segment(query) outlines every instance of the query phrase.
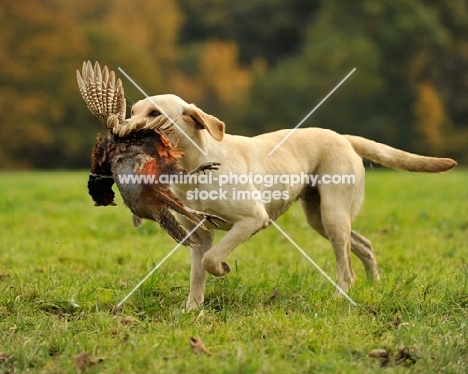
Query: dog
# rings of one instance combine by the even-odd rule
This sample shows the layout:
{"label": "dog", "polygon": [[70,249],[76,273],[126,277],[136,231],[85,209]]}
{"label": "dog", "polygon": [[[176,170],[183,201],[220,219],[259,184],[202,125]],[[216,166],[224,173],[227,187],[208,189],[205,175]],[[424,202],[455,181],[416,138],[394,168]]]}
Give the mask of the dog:
{"label": "dog", "polygon": [[[179,147],[186,153],[180,160],[185,169],[190,170],[206,162],[219,162],[221,166],[218,171],[213,172],[213,180],[225,179],[226,175],[285,176],[312,175],[324,182],[313,185],[305,181],[294,184],[278,177],[271,183],[255,183],[254,179],[241,184],[240,178],[226,181],[221,192],[218,184],[201,181],[186,184],[180,183],[173,185],[176,195],[191,208],[223,217],[229,223],[221,223],[219,229],[227,232],[215,246],[213,240],[215,227],[208,223],[209,230],[198,230],[193,234],[201,246],[191,246],[190,259],[191,266],[189,295],[185,307],[186,311],[199,308],[204,303],[204,291],[207,272],[221,277],[231,270],[224,260],[234,249],[287,211],[294,201],[299,200],[308,224],[331,243],[336,260],[337,284],[346,292],[357,278],[351,266],[351,251],[362,261],[368,278],[378,281],[379,271],[371,242],[351,228],[352,223],[359,211],[363,201],[365,172],[362,159],[367,159],[390,168],[414,172],[438,173],[452,169],[457,164],[453,159],[429,157],[408,153],[362,137],[339,134],[331,130],[319,128],[308,128],[292,130],[281,130],[252,137],[230,135],[225,133],[225,123],[197,107],[172,94],[165,94],[147,98],[133,104],[130,121],[166,116],[174,123]],[[325,176],[354,176],[353,183],[325,183]],[[240,199],[232,198],[239,191],[256,193],[257,199]],[[218,195],[218,199],[193,199],[193,191],[205,191],[205,197]],[[193,230],[194,224],[179,214],[177,218],[187,230]],[[277,190],[276,199],[258,198]]]}

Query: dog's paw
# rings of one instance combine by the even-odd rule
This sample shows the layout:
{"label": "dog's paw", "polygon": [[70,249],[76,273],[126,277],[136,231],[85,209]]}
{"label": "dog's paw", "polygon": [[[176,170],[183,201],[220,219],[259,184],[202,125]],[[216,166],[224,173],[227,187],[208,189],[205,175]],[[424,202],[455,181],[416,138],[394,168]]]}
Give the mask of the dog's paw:
{"label": "dog's paw", "polygon": [[228,264],[225,262],[221,262],[221,266],[223,270],[224,273],[222,275],[228,274],[230,272],[230,268]]}
{"label": "dog's paw", "polygon": [[196,298],[189,297],[185,304],[185,308],[182,311],[183,314],[189,313],[193,311],[202,310],[203,304],[203,295],[200,300],[200,298]]}
{"label": "dog's paw", "polygon": [[225,262],[217,263],[219,264],[214,264],[206,258],[203,258],[202,262],[203,266],[207,272],[208,271],[211,274],[218,277],[223,276],[229,273],[230,269],[229,265]]}
{"label": "dog's paw", "polygon": [[181,310],[182,314],[187,314],[191,313],[193,315],[194,313],[198,313],[197,318],[202,317],[205,315],[204,309],[201,309],[197,306],[193,307],[189,307],[187,306]]}

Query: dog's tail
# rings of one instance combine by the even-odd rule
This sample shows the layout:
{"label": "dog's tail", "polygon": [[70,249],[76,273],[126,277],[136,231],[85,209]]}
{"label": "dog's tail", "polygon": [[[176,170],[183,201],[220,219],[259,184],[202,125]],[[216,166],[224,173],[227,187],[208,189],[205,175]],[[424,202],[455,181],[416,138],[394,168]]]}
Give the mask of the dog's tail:
{"label": "dog's tail", "polygon": [[414,154],[399,150],[391,147],[362,137],[349,135],[344,135],[346,139],[350,142],[356,153],[363,158],[371,160],[389,168],[403,170],[413,172],[423,172],[434,173],[447,171],[453,168],[458,163],[450,158],[442,158],[428,157]]}

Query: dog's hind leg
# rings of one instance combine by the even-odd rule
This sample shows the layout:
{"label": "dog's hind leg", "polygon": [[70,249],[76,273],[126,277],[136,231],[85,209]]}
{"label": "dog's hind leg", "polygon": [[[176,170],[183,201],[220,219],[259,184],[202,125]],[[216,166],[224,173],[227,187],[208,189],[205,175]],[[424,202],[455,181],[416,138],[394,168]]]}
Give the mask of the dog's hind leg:
{"label": "dog's hind leg", "polygon": [[[364,266],[369,280],[379,280],[379,272],[377,262],[373,250],[371,242],[353,229],[351,232],[351,251],[360,259]],[[302,208],[306,216],[308,224],[324,238],[328,239],[328,237],[323,226],[320,210],[320,195],[318,189],[309,187],[304,192],[300,200]]]}
{"label": "dog's hind leg", "polygon": [[365,269],[368,280],[379,280],[380,278],[377,262],[374,254],[371,242],[366,238],[357,232],[353,230],[351,232],[351,249],[354,254],[363,262]]}
{"label": "dog's hind leg", "polygon": [[320,210],[322,223],[325,233],[333,247],[336,261],[337,283],[344,291],[348,291],[349,287],[354,283],[356,276],[352,268],[351,261],[351,223],[352,219],[350,213],[343,205],[335,193],[333,196],[322,196]]}
{"label": "dog's hind leg", "polygon": [[356,276],[352,268],[350,255],[351,249],[351,218],[349,213],[345,211],[339,214],[342,205],[338,204],[332,207],[324,206],[324,203],[317,188],[308,187],[304,192],[300,199],[301,205],[306,215],[307,221],[310,226],[321,235],[330,241],[334,249],[337,265],[338,284],[343,290],[347,291],[349,286],[355,281]]}

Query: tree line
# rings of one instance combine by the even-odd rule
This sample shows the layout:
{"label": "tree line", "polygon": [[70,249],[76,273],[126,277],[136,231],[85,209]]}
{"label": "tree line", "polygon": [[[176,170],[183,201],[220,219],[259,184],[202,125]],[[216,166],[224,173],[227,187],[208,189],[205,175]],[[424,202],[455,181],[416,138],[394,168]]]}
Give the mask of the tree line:
{"label": "tree line", "polygon": [[[174,93],[225,121],[228,133],[253,135],[282,128],[293,128],[353,68],[358,69],[302,126],[315,126],[363,136],[410,151],[452,157],[468,164],[468,4],[465,0],[357,0],[352,2],[335,0],[263,0],[249,1],[207,0],[141,0],[137,3],[108,0],[27,0],[17,1],[7,0],[0,2],[0,109],[3,116],[0,126],[0,168],[87,168],[96,133],[102,130],[86,108],[77,89],[75,73],[84,60],[98,61],[114,70],[121,66],[148,94]],[[144,97],[133,85],[122,77],[129,105]]]}

